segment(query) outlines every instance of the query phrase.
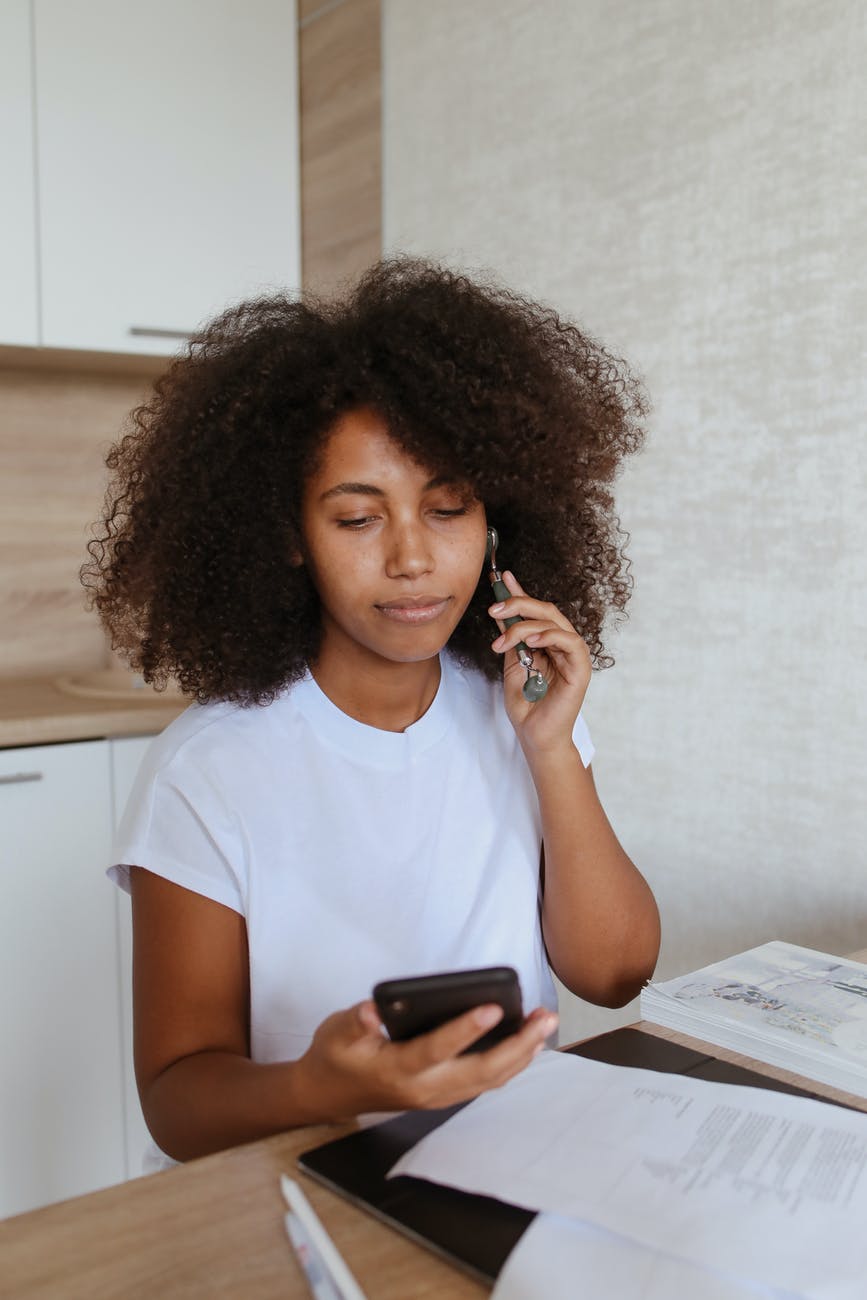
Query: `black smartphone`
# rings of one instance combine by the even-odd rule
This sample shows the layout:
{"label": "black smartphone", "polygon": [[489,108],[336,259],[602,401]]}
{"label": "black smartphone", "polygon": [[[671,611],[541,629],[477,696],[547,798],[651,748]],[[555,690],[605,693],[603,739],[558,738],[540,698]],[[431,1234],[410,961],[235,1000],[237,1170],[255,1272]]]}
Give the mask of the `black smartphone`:
{"label": "black smartphone", "polygon": [[380,1016],[392,1040],[403,1041],[432,1030],[466,1012],[482,1004],[499,1004],[503,1009],[503,1019],[463,1051],[474,1052],[486,1050],[521,1028],[523,1021],[521,991],[517,974],[514,968],[503,966],[454,971],[385,981],[374,986],[373,995]]}

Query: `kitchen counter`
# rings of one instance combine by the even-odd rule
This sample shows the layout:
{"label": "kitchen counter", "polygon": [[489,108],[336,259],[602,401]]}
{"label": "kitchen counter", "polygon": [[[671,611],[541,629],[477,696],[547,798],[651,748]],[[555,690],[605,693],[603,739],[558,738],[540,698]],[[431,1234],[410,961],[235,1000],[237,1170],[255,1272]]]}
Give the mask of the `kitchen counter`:
{"label": "kitchen counter", "polygon": [[60,684],[65,680],[61,673],[48,677],[19,677],[0,680],[0,747],[13,747],[109,737],[156,734],[189,705],[189,700],[175,693],[159,693],[149,687],[113,696],[75,693]]}

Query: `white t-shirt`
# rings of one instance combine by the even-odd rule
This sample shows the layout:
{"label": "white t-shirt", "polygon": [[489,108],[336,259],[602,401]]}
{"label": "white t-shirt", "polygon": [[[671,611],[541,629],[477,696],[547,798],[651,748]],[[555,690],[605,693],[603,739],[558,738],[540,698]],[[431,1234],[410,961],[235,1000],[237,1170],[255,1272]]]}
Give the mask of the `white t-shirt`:
{"label": "white t-shirt", "polygon": [[[118,832],[111,878],[128,890],[130,864],[141,867],[238,911],[246,918],[250,971],[251,1057],[258,1062],[292,1060],[304,1053],[318,1024],[331,1013],[366,998],[380,979],[504,963],[517,968],[526,1012],[538,1005],[556,1008],[556,996],[544,949],[539,914],[540,813],[532,779],[504,707],[502,686],[442,655],[440,688],[427,712],[403,733],[383,731],[350,718],[328,699],[309,674],[267,706],[193,705],[157,737],[146,754]],[[595,751],[581,716],[572,735],[586,767]]]}

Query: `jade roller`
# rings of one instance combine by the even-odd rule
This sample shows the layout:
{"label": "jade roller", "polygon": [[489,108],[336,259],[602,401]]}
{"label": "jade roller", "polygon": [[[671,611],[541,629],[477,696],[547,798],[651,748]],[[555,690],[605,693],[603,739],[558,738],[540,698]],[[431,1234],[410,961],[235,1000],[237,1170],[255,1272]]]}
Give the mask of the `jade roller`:
{"label": "jade roller", "polygon": [[[515,648],[518,659],[527,672],[527,678],[522,689],[523,696],[528,702],[533,703],[543,698],[547,690],[547,682],[540,672],[533,667],[533,655],[524,642],[519,642]],[[496,553],[499,541],[496,529],[488,526],[487,533],[487,558],[490,568],[488,575],[496,601],[507,601],[512,595],[503,581],[501,573],[497,566]],[[523,621],[519,614],[503,620],[506,629],[519,621]]]}

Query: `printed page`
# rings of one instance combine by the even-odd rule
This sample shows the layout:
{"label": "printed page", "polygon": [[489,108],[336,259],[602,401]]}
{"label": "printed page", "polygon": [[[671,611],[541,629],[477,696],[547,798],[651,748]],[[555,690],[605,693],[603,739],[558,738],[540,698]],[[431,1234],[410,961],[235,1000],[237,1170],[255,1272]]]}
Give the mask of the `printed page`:
{"label": "printed page", "polygon": [[534,1209],[582,1220],[695,1264],[817,1300],[863,1300],[867,1263],[867,1114],[784,1094],[599,1063],[555,1052],[544,1052],[520,1076],[473,1102],[403,1156],[390,1173],[417,1176]]}
{"label": "printed page", "polygon": [[492,1295],[492,1300],[573,1300],[579,1295],[594,1300],[609,1298],[641,1300],[792,1300],[791,1294],[714,1273],[686,1261],[653,1250],[589,1224],[554,1215],[541,1214],[536,1217],[506,1261]]}
{"label": "printed page", "polygon": [[731,1023],[782,1042],[788,1042],[867,1070],[867,968],[861,964],[782,942],[771,942],[699,971],[650,987],[651,999],[671,1001],[694,1014]]}

